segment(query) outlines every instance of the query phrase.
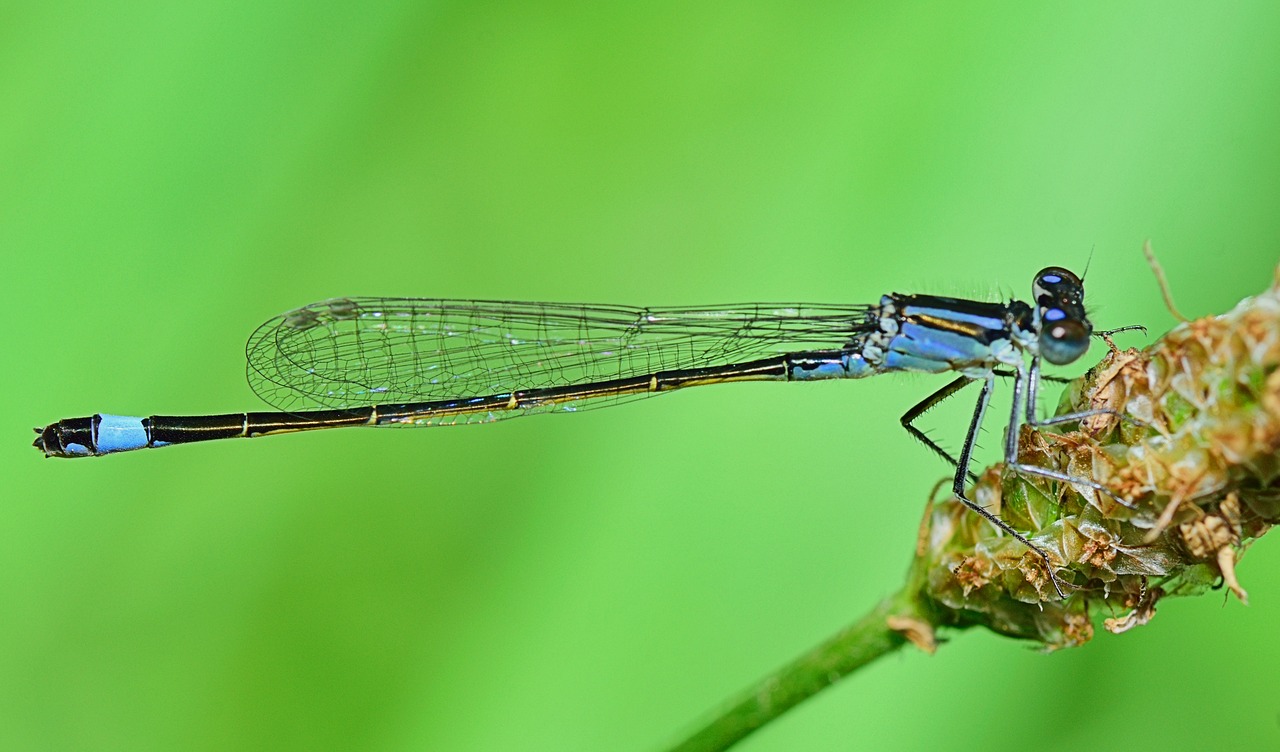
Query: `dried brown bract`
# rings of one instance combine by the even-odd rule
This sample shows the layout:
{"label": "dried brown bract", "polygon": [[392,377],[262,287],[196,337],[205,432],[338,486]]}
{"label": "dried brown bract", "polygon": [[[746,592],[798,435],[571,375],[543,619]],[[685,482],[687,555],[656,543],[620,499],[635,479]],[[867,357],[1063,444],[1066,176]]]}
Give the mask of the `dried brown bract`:
{"label": "dried brown bract", "polygon": [[1280,289],[1273,287],[1223,315],[1183,323],[1143,351],[1115,349],[1064,393],[1058,413],[1103,409],[1114,412],[1084,419],[1076,431],[1055,432],[1024,429],[1020,436],[1021,461],[1103,483],[1114,496],[1081,486],[988,469],[972,493],[1051,555],[1059,578],[1071,588],[1065,601],[1056,596],[1041,560],[951,499],[932,505],[922,527],[921,595],[935,605],[941,622],[959,625],[980,624],[1009,635],[1038,640],[1050,649],[1081,644],[1092,637],[1092,613],[1121,614],[1104,622],[1107,629],[1117,633],[1150,621],[1162,596],[1198,594],[1220,582],[1245,601],[1234,568],[1246,548],[1280,518]]}

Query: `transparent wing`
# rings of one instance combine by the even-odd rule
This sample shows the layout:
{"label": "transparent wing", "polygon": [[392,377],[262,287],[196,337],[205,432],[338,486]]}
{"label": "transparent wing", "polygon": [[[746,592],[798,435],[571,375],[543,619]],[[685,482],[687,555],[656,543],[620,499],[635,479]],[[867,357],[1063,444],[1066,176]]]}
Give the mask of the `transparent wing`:
{"label": "transparent wing", "polygon": [[665,371],[748,362],[783,352],[840,349],[873,326],[873,308],[865,305],[757,304],[678,308],[641,308],[621,306],[399,298],[341,298],[311,304],[271,319],[257,329],[246,344],[248,381],[263,400],[284,411],[448,400],[647,375]]}

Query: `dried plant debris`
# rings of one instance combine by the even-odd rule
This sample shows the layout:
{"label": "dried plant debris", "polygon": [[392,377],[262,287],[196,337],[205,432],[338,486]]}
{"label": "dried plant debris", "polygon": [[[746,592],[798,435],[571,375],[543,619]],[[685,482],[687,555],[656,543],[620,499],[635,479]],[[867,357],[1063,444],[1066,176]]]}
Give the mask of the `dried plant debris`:
{"label": "dried plant debris", "polygon": [[1057,574],[1070,590],[1066,599],[1059,599],[1039,557],[951,499],[931,505],[922,526],[916,582],[937,611],[939,624],[982,625],[1010,636],[1038,640],[1050,649],[1082,644],[1092,638],[1092,614],[1108,614],[1103,627],[1117,634],[1152,619],[1158,599],[1171,595],[1193,595],[1223,584],[1243,602],[1247,595],[1236,578],[1236,564],[1247,547],[1280,518],[1280,303],[1280,288],[1275,286],[1223,315],[1186,322],[1143,351],[1117,349],[1065,391],[1058,413],[1103,409],[1114,411],[1083,420],[1076,430],[1057,432],[1024,428],[1020,436],[1020,461],[1104,483],[1113,496],[1086,487],[989,468],[978,480],[973,497],[1023,531],[1054,560]]}

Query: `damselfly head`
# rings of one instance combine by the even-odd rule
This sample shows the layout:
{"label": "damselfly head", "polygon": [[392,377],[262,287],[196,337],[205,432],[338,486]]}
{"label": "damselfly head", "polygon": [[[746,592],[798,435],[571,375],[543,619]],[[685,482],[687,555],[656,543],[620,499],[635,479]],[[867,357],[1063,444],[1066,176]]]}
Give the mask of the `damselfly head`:
{"label": "damselfly head", "polygon": [[1087,317],[1083,303],[1083,281],[1071,271],[1060,267],[1048,267],[1038,272],[1033,283],[1033,288],[1040,325],[1039,350],[1042,357],[1049,362],[1056,365],[1068,364],[1080,358],[1088,349],[1092,326]]}

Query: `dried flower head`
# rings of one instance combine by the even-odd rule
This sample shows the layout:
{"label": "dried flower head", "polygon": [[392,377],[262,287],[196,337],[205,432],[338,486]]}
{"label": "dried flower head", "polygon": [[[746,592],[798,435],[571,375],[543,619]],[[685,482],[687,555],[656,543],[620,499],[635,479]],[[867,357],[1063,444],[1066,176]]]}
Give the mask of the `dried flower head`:
{"label": "dried flower head", "polygon": [[1280,370],[1280,284],[1223,314],[1183,323],[1145,350],[1115,350],[1065,391],[1057,413],[1104,409],[1116,412],[1086,419],[1073,431],[1054,432],[1022,428],[1019,461],[1103,483],[1112,495],[1081,486],[1006,472],[998,465],[983,473],[973,491],[975,500],[996,512],[1049,554],[1070,593],[1059,600],[1040,558],[951,499],[931,506],[922,527],[919,558],[912,574],[922,597],[934,605],[938,623],[985,626],[1008,635],[1037,640],[1050,648],[1078,645],[1091,639],[1093,613],[1110,613],[1104,628],[1117,633],[1149,621],[1162,596],[1198,594],[1220,583],[1245,600],[1234,570],[1241,553],[1280,518]]}

